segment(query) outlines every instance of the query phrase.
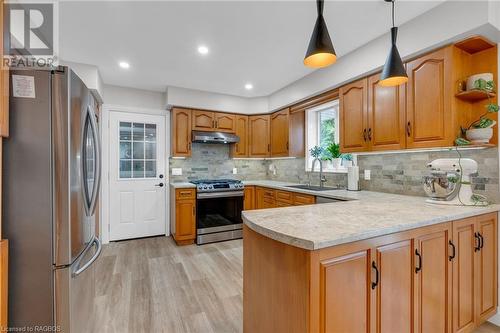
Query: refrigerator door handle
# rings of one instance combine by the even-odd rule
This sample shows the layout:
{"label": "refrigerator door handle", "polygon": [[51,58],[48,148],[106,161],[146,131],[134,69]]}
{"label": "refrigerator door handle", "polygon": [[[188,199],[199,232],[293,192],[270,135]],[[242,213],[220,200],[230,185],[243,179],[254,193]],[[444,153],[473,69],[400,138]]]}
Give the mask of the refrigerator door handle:
{"label": "refrigerator door handle", "polygon": [[101,155],[100,157],[101,149],[101,145],[97,123],[95,114],[95,110],[88,104],[88,110],[90,117],[90,121],[92,129],[92,133],[95,144],[95,176],[96,178],[94,182],[92,198],[89,207],[89,213],[91,217],[94,214],[100,189],[101,173]]}
{"label": "refrigerator door handle", "polygon": [[[95,243],[96,247],[96,251],[94,255],[84,265],[80,266],[80,262],[78,260],[76,267],[80,267],[73,272],[72,271],[72,276],[74,277],[80,274],[93,264],[99,256],[102,250],[102,245],[100,241],[97,237],[94,236],[94,238],[92,242],[92,245],[88,247],[90,249]],[[84,253],[82,253],[81,258],[83,258],[85,254],[88,251],[84,251]]]}

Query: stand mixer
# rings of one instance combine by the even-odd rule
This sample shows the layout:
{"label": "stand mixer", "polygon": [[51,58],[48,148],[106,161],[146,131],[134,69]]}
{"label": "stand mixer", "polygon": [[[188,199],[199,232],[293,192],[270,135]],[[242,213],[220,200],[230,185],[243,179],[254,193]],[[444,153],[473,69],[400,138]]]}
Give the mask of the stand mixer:
{"label": "stand mixer", "polygon": [[424,189],[426,193],[430,198],[427,202],[436,204],[470,206],[482,206],[488,204],[483,196],[472,193],[471,179],[471,175],[477,173],[478,165],[476,161],[466,158],[443,158],[434,160],[426,165],[430,171],[430,175],[424,177]]}

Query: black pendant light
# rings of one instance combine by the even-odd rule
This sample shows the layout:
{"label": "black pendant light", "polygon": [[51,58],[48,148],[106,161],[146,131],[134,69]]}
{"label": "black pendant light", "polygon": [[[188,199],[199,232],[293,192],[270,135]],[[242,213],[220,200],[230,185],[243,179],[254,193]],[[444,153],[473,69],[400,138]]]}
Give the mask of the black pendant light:
{"label": "black pendant light", "polygon": [[323,17],[323,7],[324,5],[323,0],[317,0],[317,9],[318,15],[304,60],[304,64],[309,67],[318,68],[329,66],[335,62],[337,57],[327,29],[326,23]]}
{"label": "black pendant light", "polygon": [[380,79],[379,84],[383,86],[395,86],[403,84],[408,81],[408,77],[404,66],[398,50],[396,45],[397,33],[398,29],[395,25],[394,4],[395,0],[384,0],[387,2],[391,2],[392,6],[392,17],[391,40],[391,48],[383,69]]}

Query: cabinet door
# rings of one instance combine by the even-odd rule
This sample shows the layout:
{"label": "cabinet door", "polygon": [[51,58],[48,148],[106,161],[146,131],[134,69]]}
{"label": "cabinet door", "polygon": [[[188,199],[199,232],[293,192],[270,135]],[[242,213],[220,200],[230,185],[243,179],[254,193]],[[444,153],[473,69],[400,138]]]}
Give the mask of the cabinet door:
{"label": "cabinet door", "polygon": [[289,113],[288,109],[276,112],[271,115],[271,156],[275,157],[279,157],[288,156],[289,140]]}
{"label": "cabinet door", "polygon": [[[5,137],[9,137],[9,67],[2,65],[0,67],[0,136]],[[3,24],[0,24],[0,54],[4,55],[4,37]],[[4,18],[4,1],[2,0],[0,3],[0,18]],[[3,22],[3,19],[0,21]]]}
{"label": "cabinet door", "polygon": [[253,186],[246,186],[244,189],[244,210],[251,210],[255,209],[255,187]]}
{"label": "cabinet door", "polygon": [[293,157],[305,157],[305,111],[301,109],[300,111],[290,112],[289,117],[289,139],[288,156]]}
{"label": "cabinet door", "polygon": [[293,201],[294,205],[306,205],[315,204],[316,200],[316,197],[311,195],[296,193],[294,193],[293,196]]}
{"label": "cabinet door", "polygon": [[449,231],[446,229],[421,236],[415,239],[414,267],[415,305],[415,331],[419,333],[447,333],[450,329],[450,314],[451,294],[450,290],[451,284],[451,274],[448,257],[448,251]]}
{"label": "cabinet door", "polygon": [[479,325],[488,319],[491,315],[495,313],[497,306],[497,243],[497,227],[496,222],[497,218],[495,213],[477,217],[477,231],[481,241],[480,250],[476,252],[477,257],[476,264],[476,281],[477,279],[476,291],[477,295],[476,300],[476,308],[477,324]]}
{"label": "cabinet door", "polygon": [[354,82],[340,88],[339,92],[340,104],[340,144],[342,152],[354,152],[367,151],[369,147],[367,135],[368,128],[367,123],[367,78]]}
{"label": "cabinet door", "polygon": [[366,250],[320,261],[320,332],[363,332],[368,333],[370,330],[370,294],[371,290],[368,284],[371,278],[370,257],[370,251]]}
{"label": "cabinet door", "polygon": [[476,240],[474,235],[475,231],[475,218],[471,218],[453,222],[452,248],[450,258],[452,262],[453,296],[453,332],[471,332],[475,326],[475,293],[474,274],[475,270],[474,257],[474,252]]}
{"label": "cabinet door", "polygon": [[412,61],[407,64],[408,81],[407,98],[407,148],[418,148],[452,146],[454,141],[454,120],[452,116],[451,103],[453,89],[451,79],[451,48],[444,48],[424,56]]}
{"label": "cabinet door", "polygon": [[172,137],[172,155],[176,157],[186,157],[191,156],[191,110],[174,108],[172,110],[172,126],[173,130]]}
{"label": "cabinet door", "polygon": [[260,116],[249,116],[249,157],[270,157],[270,115],[262,115]]}
{"label": "cabinet door", "polygon": [[[374,325],[376,333],[391,333],[396,332],[400,333],[409,332],[413,332],[413,292],[412,288],[413,282],[413,248],[411,239],[380,246],[375,249],[375,261],[379,276],[379,281],[377,285],[373,287],[374,297],[372,312],[375,319]],[[376,277],[371,280],[376,281]]]}
{"label": "cabinet door", "polygon": [[370,150],[393,150],[404,149],[406,145],[405,108],[405,92],[406,86],[404,85],[393,87],[384,87],[379,85],[380,74],[368,77],[368,131],[367,135],[370,147]]}
{"label": "cabinet door", "polygon": [[196,235],[196,215],[195,200],[176,200],[176,229],[175,240],[186,240],[195,239]]}
{"label": "cabinet door", "polygon": [[203,131],[213,131],[215,127],[215,123],[214,114],[213,112],[197,110],[193,110],[192,121],[192,130]]}
{"label": "cabinet door", "polygon": [[232,114],[222,113],[215,113],[215,128],[217,131],[234,133],[235,132],[236,120],[236,116]]}
{"label": "cabinet door", "polygon": [[232,145],[232,157],[248,157],[248,116],[241,116],[239,115],[235,117],[235,134],[240,138],[239,142]]}

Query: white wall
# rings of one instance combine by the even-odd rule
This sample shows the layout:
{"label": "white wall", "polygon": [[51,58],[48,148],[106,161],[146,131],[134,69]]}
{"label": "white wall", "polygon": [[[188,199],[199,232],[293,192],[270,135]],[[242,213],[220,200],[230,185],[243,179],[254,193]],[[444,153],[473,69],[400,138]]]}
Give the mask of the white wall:
{"label": "white wall", "polygon": [[[400,26],[398,36],[398,48],[403,58],[407,58],[415,55],[473,34],[483,34],[492,39],[498,38],[489,21],[489,3],[485,1],[448,1]],[[269,96],[269,110],[276,110],[282,107],[307,98],[316,94],[339,86],[356,77],[360,77],[380,69],[385,62],[389,48],[390,39],[389,34],[383,36],[368,43],[349,54],[339,57],[337,63],[327,68],[316,71],[274,93]]]}
{"label": "white wall", "polygon": [[104,94],[103,99],[104,104],[117,105],[129,107],[135,107],[160,110],[165,109],[165,93],[137,89],[110,85],[105,84],[103,87]]}
{"label": "white wall", "polygon": [[89,89],[93,91],[94,96],[98,99],[99,103],[103,101],[103,82],[98,69],[97,66],[79,63],[72,62],[61,60],[59,63],[62,65],[69,66],[82,80]]}
{"label": "white wall", "polygon": [[166,101],[166,105],[171,106],[182,106],[187,107],[229,112],[250,114],[269,113],[268,101],[268,97],[248,98],[235,96],[190,89],[175,87],[167,87]]}

